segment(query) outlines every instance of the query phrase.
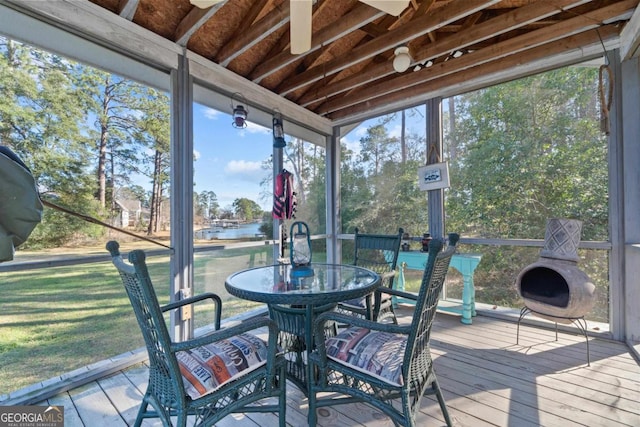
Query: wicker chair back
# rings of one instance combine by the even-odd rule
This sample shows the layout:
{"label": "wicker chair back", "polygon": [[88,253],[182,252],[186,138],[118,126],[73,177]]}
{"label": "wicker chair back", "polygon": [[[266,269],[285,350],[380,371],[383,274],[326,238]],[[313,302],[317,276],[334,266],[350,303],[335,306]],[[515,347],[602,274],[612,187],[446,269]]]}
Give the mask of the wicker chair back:
{"label": "wicker chair back", "polygon": [[[309,398],[309,426],[316,426],[318,408],[344,403],[365,402],[386,413],[396,425],[415,426],[421,398],[426,394],[435,394],[447,425],[452,425],[442,393],[435,374],[429,344],[430,335],[444,281],[459,238],[458,234],[450,234],[446,248],[444,239],[433,239],[429,245],[429,254],[423,275],[420,290],[417,295],[393,289],[381,289],[385,293],[417,301],[410,326],[376,322],[336,312],[325,313],[317,317],[314,329],[317,337],[321,337],[327,322],[336,322],[349,326],[336,336],[326,336],[322,339],[317,339],[317,348],[309,358],[317,375],[317,380],[312,383]],[[328,393],[318,399],[318,393]]]}
{"label": "wicker chair back", "polygon": [[[362,267],[369,269],[379,274],[383,281],[382,286],[389,288],[393,286],[399,252],[404,231],[400,227],[397,234],[388,235],[380,234],[362,234],[356,227],[355,231],[353,264]],[[349,301],[339,304],[338,310],[342,312],[349,312],[364,318],[380,321],[386,319],[390,319],[395,323],[397,322],[390,297],[377,292],[374,295],[357,300]]]}
{"label": "wicker chair back", "polygon": [[[162,306],[159,303],[147,268],[145,252],[138,250],[131,251],[128,256],[129,264],[122,259],[117,242],[112,241],[107,244],[114,265],[119,273],[130,301],[144,339],[149,358],[149,381],[134,426],[139,427],[145,418],[159,418],[165,426],[179,425],[185,427],[189,416],[191,425],[211,425],[233,412],[278,412],[281,427],[285,425],[286,407],[285,370],[285,360],[276,354],[278,329],[274,322],[266,318],[246,321],[232,327],[220,329],[222,304],[218,295],[206,293]],[[266,361],[256,369],[240,372],[230,379],[220,380],[217,386],[203,387],[213,382],[213,374],[210,381],[196,382],[191,375],[184,378],[186,354],[204,354],[219,342],[221,346],[233,340],[240,340],[240,336],[251,339],[249,333],[260,329],[269,331],[268,343],[261,348],[268,347]],[[165,313],[201,302],[212,302],[214,307],[212,332],[203,336],[179,342],[172,341],[166,325]],[[278,403],[267,405],[247,405],[269,397],[278,397]],[[178,360],[180,352],[182,357],[183,363]],[[186,384],[193,384],[188,390]]]}

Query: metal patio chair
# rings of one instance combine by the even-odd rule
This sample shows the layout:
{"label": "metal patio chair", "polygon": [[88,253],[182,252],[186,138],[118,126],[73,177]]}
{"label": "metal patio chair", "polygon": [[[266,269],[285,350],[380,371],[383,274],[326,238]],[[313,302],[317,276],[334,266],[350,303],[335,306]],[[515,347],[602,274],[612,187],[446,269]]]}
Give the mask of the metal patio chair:
{"label": "metal patio chair", "polygon": [[[448,246],[444,249],[444,239],[433,239],[430,244],[428,258],[423,275],[420,291],[417,295],[392,289],[384,290],[392,294],[417,301],[411,324],[407,326],[376,322],[335,312],[324,313],[317,318],[314,327],[317,338],[317,348],[308,359],[318,374],[310,386],[308,425],[316,426],[318,408],[346,403],[364,402],[382,411],[392,419],[395,425],[415,426],[421,398],[425,394],[435,394],[447,425],[451,426],[451,420],[435,374],[429,344],[430,334],[443,284],[459,235],[450,233]],[[328,320],[351,325],[334,337],[323,337],[324,325]],[[320,392],[330,392],[325,396],[318,398]]]}
{"label": "metal patio chair", "polygon": [[[279,426],[285,426],[286,402],[284,359],[276,355],[277,327],[273,321],[265,318],[246,321],[228,328],[220,329],[221,299],[210,292],[165,305],[160,306],[148,272],[143,251],[135,250],[128,254],[129,263],[124,262],[120,254],[118,242],[110,241],[107,246],[124,285],[143,335],[149,356],[149,382],[134,426],[139,427],[145,418],[159,418],[165,426],[173,426],[172,417],[176,417],[176,426],[186,426],[188,416],[195,416],[195,422],[189,425],[210,426],[229,414],[236,412],[276,412],[279,417]],[[182,342],[171,341],[163,313],[208,300],[214,303],[214,332]],[[268,343],[250,333],[259,328],[269,329]],[[264,402],[263,406],[253,404],[269,397],[278,398],[278,403]]]}
{"label": "metal patio chair", "polygon": [[[354,243],[354,265],[372,270],[381,276],[382,283],[381,288],[393,288],[398,255],[404,230],[399,228],[398,234],[391,235],[373,234],[361,234],[356,227]],[[359,299],[342,302],[338,306],[338,311],[343,313],[357,315],[364,318],[379,321],[390,319],[395,323],[397,322],[393,307],[391,296],[381,291],[377,291],[372,295]]]}

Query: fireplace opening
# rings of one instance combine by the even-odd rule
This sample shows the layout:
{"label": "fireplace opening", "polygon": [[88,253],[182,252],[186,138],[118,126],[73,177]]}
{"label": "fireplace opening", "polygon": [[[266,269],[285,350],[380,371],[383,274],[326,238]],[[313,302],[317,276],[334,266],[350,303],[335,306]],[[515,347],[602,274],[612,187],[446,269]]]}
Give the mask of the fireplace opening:
{"label": "fireplace opening", "polygon": [[544,267],[538,267],[525,272],[520,279],[520,288],[521,296],[525,299],[533,300],[554,306],[566,308],[569,304],[569,287],[564,277],[558,272],[550,268]]}

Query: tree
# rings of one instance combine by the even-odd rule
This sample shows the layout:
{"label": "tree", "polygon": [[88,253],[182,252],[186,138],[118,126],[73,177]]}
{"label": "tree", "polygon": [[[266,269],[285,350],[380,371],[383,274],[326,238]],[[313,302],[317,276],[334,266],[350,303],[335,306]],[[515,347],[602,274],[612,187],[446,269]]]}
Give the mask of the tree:
{"label": "tree", "polygon": [[129,185],[131,186],[120,188],[119,194],[123,195],[131,199],[138,200],[141,202],[141,206],[145,208],[149,208],[149,195],[148,191],[143,188],[142,186],[138,185]]}
{"label": "tree", "polygon": [[234,211],[232,206],[226,206],[220,210],[219,218],[222,219],[233,219],[234,215]]}
{"label": "tree", "polygon": [[607,149],[605,139],[597,127],[597,105],[593,103],[593,95],[597,90],[597,69],[583,67],[570,67],[471,93],[458,98],[456,126],[457,158],[450,164],[452,185],[447,195],[448,228],[459,230],[468,234],[488,237],[519,238],[543,237],[546,219],[552,217],[578,218],[584,221],[584,238],[607,239]]}
{"label": "tree", "polygon": [[247,221],[253,221],[262,217],[262,209],[256,202],[246,198],[239,198],[235,199],[232,205],[234,210],[235,216],[239,219]]}
{"label": "tree", "polygon": [[[357,154],[343,146],[342,150],[341,179],[342,208],[341,213],[344,232],[352,232],[357,226],[361,232],[395,234],[400,226],[412,234],[421,234],[427,229],[427,214],[424,193],[418,190],[416,183],[416,171],[424,157],[424,138],[410,132],[404,132],[404,144],[389,135],[385,126],[381,124],[386,122],[386,118],[381,118],[379,123],[369,128],[366,135],[360,142],[360,152]],[[400,154],[402,149],[405,156],[404,162]]]}
{"label": "tree", "polygon": [[[79,65],[56,56],[0,37],[0,143],[9,147],[28,165],[38,185],[43,197],[48,198],[65,207],[89,215],[96,214],[96,207],[92,202],[92,181],[87,168],[91,163],[87,130],[83,126],[87,118],[85,108],[77,100],[82,97],[81,90],[75,83],[73,76],[78,73]],[[43,221],[32,234],[30,240],[22,247],[35,246],[58,246],[84,233],[95,235],[99,230],[94,226],[80,220],[49,209],[45,209]]]}
{"label": "tree", "polygon": [[368,174],[375,176],[379,175],[385,162],[396,159],[400,159],[399,155],[398,142],[397,138],[389,136],[386,128],[382,123],[367,129],[367,135],[360,140],[361,150],[360,149],[359,159],[362,163],[366,164],[369,168]]}
{"label": "tree", "polygon": [[161,209],[166,198],[166,191],[169,185],[170,167],[170,122],[169,99],[167,95],[152,88],[145,88],[132,106],[142,114],[137,120],[135,138],[149,150],[151,154],[147,156],[148,161],[143,163],[151,166],[144,173],[151,178],[150,218],[147,231],[149,235],[159,231],[162,227],[161,220]]}
{"label": "tree", "polygon": [[[117,163],[123,171],[120,175],[121,179],[125,181],[139,161],[136,148],[136,140],[131,136],[138,131],[138,117],[141,113],[135,109],[139,96],[146,96],[145,88],[137,83],[91,67],[83,67],[77,78],[78,85],[83,88],[82,92],[83,96],[81,100],[94,115],[96,129],[91,133],[95,139],[96,174],[97,184],[96,197],[102,207],[106,207],[108,193],[112,194],[116,181],[115,172]],[[114,210],[114,201],[111,196],[111,209]],[[108,191],[107,187],[108,183],[112,184]]]}
{"label": "tree", "polygon": [[204,191],[200,193],[194,192],[194,211],[196,215],[209,219],[217,217],[220,207],[217,200],[217,195],[212,191]]}

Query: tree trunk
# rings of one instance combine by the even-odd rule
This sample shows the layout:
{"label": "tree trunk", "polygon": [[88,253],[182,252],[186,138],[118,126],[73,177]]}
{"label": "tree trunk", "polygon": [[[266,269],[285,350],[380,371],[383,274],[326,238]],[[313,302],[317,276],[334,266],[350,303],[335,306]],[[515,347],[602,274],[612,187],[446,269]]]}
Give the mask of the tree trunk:
{"label": "tree trunk", "polygon": [[147,232],[148,235],[152,235],[153,233],[158,231],[158,226],[159,210],[161,195],[160,187],[161,185],[160,179],[161,169],[161,155],[159,151],[156,151],[154,158],[154,165],[151,200],[150,207],[150,217]]}
{"label": "tree trunk", "polygon": [[107,147],[109,132],[108,123],[109,107],[111,99],[110,90],[110,78],[108,75],[105,79],[105,85],[103,94],[101,115],[100,122],[100,138],[98,150],[98,165],[97,169],[98,187],[98,198],[100,205],[103,209],[106,208],[106,161]]}
{"label": "tree trunk", "polygon": [[450,161],[455,161],[457,157],[457,149],[456,126],[455,98],[453,96],[448,98],[449,116],[449,157]]}

